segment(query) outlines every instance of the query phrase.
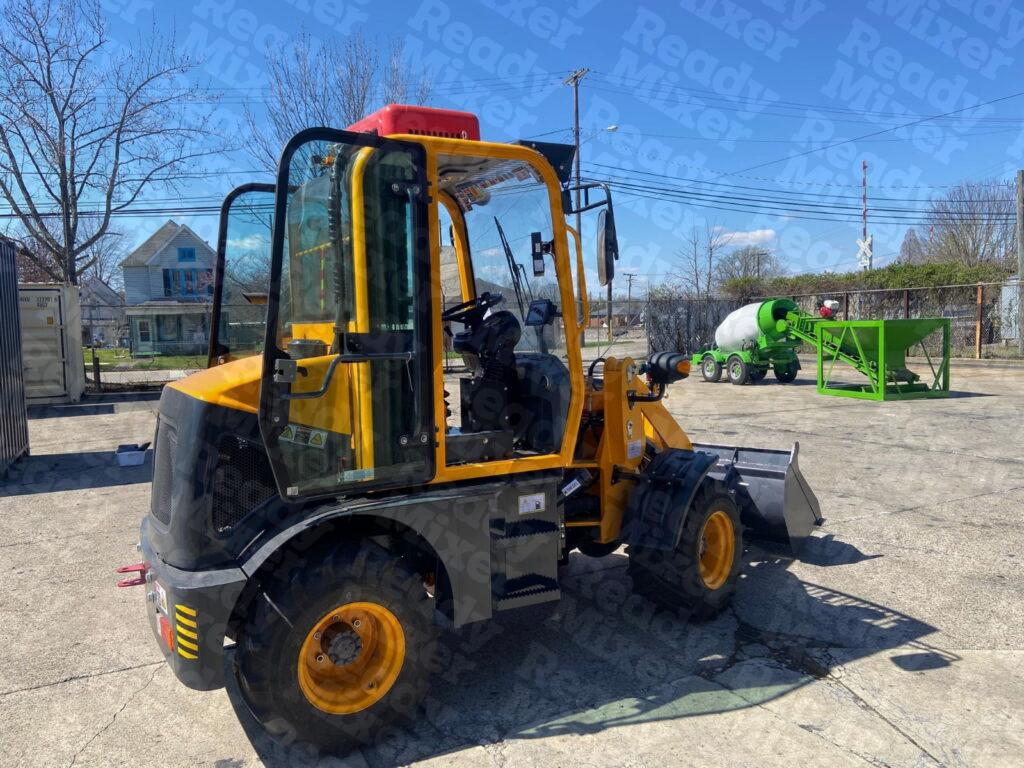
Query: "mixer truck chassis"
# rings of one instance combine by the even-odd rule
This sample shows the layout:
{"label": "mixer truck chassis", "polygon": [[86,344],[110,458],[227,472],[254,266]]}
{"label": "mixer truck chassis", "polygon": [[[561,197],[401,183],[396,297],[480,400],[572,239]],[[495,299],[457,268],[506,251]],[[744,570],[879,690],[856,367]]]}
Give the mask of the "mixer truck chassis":
{"label": "mixer truck chassis", "polygon": [[771,369],[779,383],[789,383],[794,381],[801,366],[792,345],[786,344],[772,349],[741,350],[727,353],[715,348],[696,353],[692,358],[692,366],[700,368],[704,380],[710,382],[718,382],[724,375],[730,383],[738,385],[749,383],[756,383],[763,379]]}

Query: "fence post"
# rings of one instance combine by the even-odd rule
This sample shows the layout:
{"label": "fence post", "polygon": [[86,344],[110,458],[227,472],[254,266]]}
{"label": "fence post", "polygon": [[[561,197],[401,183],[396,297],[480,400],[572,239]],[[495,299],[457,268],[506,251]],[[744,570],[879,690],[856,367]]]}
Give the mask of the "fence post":
{"label": "fence post", "polygon": [[980,282],[977,286],[976,301],[976,317],[975,340],[975,359],[981,359],[982,355],[982,335],[983,313],[984,287]]}
{"label": "fence post", "polygon": [[850,294],[848,292],[844,294],[844,321],[848,321],[849,319],[850,298]]}
{"label": "fence post", "polygon": [[97,356],[95,347],[91,347],[92,363],[92,369],[95,392],[102,392],[102,384],[100,374],[100,364],[98,356]]}
{"label": "fence post", "polygon": [[904,319],[910,319],[910,296],[909,289],[904,289],[903,293],[904,305]]}

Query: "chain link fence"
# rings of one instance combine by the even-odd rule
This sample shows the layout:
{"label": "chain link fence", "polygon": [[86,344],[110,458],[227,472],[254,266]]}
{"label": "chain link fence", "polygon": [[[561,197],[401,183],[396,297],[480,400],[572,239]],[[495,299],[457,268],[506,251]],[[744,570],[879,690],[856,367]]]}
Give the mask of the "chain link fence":
{"label": "chain link fence", "polygon": [[726,298],[681,298],[663,298],[648,300],[645,310],[645,323],[649,352],[678,351],[688,354],[713,346],[715,330],[728,314],[742,305],[742,301]]}
{"label": "chain link fence", "polygon": [[[144,315],[132,307],[101,305],[83,305],[82,314],[83,355],[87,391],[104,392],[154,390],[208,366],[212,306],[207,302],[186,308],[171,307],[165,312],[149,307]],[[265,327],[265,306],[233,303],[222,308],[221,326],[218,338],[222,346],[226,346],[232,359],[260,353],[263,347]]]}
{"label": "chain link fence", "polygon": [[[852,320],[939,317],[949,318],[951,322],[951,355],[964,358],[1018,358],[1017,333],[1017,283],[1007,282],[922,288],[821,293],[788,296],[805,312],[817,314],[822,301],[831,299],[839,303],[838,318]],[[727,314],[747,302],[723,298],[700,299],[681,296],[648,300],[646,311],[646,326],[650,351],[681,351],[690,354],[712,345],[715,329]],[[750,300],[754,302],[778,297],[763,297]]]}

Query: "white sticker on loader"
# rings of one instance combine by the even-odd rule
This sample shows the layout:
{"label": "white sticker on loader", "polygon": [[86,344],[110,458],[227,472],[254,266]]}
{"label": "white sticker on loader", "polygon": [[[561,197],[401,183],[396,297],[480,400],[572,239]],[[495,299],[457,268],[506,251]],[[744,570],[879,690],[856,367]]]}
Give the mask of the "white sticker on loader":
{"label": "white sticker on loader", "polygon": [[518,507],[520,515],[524,515],[538,513],[545,511],[545,493],[535,493],[537,494],[522,495],[518,497]]}
{"label": "white sticker on loader", "polygon": [[643,451],[643,441],[638,439],[630,441],[627,446],[627,457],[630,459],[634,459],[640,457]]}

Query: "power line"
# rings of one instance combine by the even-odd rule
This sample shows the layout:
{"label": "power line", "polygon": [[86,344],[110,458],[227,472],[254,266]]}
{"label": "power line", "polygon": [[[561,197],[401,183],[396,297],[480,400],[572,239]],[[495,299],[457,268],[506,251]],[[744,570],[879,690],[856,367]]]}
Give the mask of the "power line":
{"label": "power line", "polygon": [[[861,195],[842,195],[834,193],[804,192],[784,190],[776,190],[757,186],[730,184],[723,182],[718,182],[696,178],[682,177],[632,169],[625,169],[618,166],[594,162],[587,162],[590,166],[637,175],[654,177],[668,180],[693,182],[693,184],[770,193],[768,194],[811,196],[817,199],[823,196],[828,198],[860,200]],[[929,203],[933,199],[909,198],[898,198],[886,197],[886,201],[901,202],[920,202]],[[1006,203],[1012,202],[1011,197],[974,200],[968,202]],[[966,202],[968,201],[946,198],[950,202]]]}
{"label": "power line", "polygon": [[[908,112],[865,110],[781,99],[767,99],[755,97],[736,97],[713,90],[696,88],[674,84],[668,85],[654,85],[649,80],[611,75],[594,70],[594,72],[603,82],[627,88],[623,93],[633,94],[647,90],[660,89],[668,93],[675,91],[702,94],[704,99],[723,101],[737,106],[750,105],[758,105],[791,109],[813,110],[821,112],[833,112],[850,115],[858,122],[863,123],[865,117],[877,116],[903,120],[910,118],[925,118],[925,116]],[[1018,125],[1024,121],[1024,117],[978,117],[969,118],[970,122],[985,122]],[[968,107],[961,111],[980,108],[988,102]],[[930,120],[946,119],[946,116],[926,118]],[[952,122],[964,122],[963,118]],[[620,82],[610,79],[615,76]],[[805,115],[783,115],[801,117]],[[749,109],[741,109],[747,112],[754,111]],[[758,110],[757,114],[767,114]],[[630,80],[634,86],[628,85]]]}

